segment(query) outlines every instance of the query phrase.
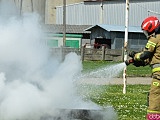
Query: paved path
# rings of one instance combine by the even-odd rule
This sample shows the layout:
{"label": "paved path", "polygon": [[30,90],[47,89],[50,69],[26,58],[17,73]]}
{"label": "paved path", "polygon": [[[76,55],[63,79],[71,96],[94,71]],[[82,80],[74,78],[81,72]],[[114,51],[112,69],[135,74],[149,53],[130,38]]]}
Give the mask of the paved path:
{"label": "paved path", "polygon": [[[87,84],[94,84],[98,85],[111,84],[123,84],[123,78],[110,78],[112,79],[106,78],[85,78],[82,80],[80,80],[80,83]],[[127,77],[127,84],[150,84],[152,79],[151,77]]]}

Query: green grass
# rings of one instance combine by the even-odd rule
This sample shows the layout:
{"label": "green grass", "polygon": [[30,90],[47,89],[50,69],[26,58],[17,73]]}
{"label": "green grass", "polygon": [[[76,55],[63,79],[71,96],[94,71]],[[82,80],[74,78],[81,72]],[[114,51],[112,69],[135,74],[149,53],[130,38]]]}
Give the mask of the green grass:
{"label": "green grass", "polygon": [[107,106],[113,106],[114,109],[118,116],[118,120],[145,120],[147,105],[147,93],[149,89],[149,85],[127,85],[127,93],[125,94],[122,93],[122,90],[123,86],[121,85],[103,85],[99,86],[83,85],[80,90],[82,92],[80,92],[83,97],[83,99],[88,100],[88,99],[104,107]]}
{"label": "green grass", "polygon": [[[149,90],[150,86],[151,85],[127,85],[127,93],[125,94],[124,95],[122,91],[123,89],[123,85],[103,85],[99,86],[87,85],[83,85],[80,89],[80,93],[83,97],[83,99],[88,100],[88,99],[104,107],[109,105],[113,107],[117,113],[118,117],[118,120],[146,120],[145,115],[146,117],[147,103],[147,94]],[[150,76],[151,74],[151,70],[149,66],[141,67],[136,67],[132,65],[128,65],[130,66],[127,66],[127,76],[134,77],[141,77]],[[97,61],[84,61],[83,64],[83,72],[86,72],[91,71],[95,69],[101,68],[101,67],[113,64],[116,64],[117,62]]]}
{"label": "green grass", "polygon": [[101,67],[113,64],[116,64],[118,62],[114,62],[102,61],[83,61],[83,66],[84,72],[93,70]]}
{"label": "green grass", "polygon": [[125,73],[129,76],[133,76],[134,78],[134,76],[139,77],[146,77],[151,76],[151,68],[148,66],[140,67],[136,67],[132,65],[128,65],[130,66],[127,66],[127,73]]}

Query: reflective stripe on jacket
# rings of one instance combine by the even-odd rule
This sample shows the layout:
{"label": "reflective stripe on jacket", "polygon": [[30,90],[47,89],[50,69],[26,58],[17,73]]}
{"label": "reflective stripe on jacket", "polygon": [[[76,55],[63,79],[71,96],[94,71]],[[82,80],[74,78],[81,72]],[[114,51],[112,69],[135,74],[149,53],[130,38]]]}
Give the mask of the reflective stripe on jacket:
{"label": "reflective stripe on jacket", "polygon": [[160,64],[160,34],[156,34],[158,35],[151,35],[149,38],[144,50],[143,51],[136,54],[135,55],[134,59],[137,61],[139,61],[143,59],[142,57],[143,55],[141,54],[144,54],[144,51],[149,51],[147,52],[153,53],[153,56],[152,56],[148,58],[149,60],[149,64],[151,65],[152,71],[153,72],[160,71],[160,65],[155,67],[153,67],[153,65]]}

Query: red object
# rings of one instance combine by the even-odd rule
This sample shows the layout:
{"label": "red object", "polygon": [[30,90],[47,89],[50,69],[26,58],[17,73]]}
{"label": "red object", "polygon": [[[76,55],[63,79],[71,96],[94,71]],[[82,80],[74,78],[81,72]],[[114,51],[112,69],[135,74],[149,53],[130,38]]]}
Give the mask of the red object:
{"label": "red object", "polygon": [[160,24],[160,23],[158,18],[154,16],[151,16],[147,18],[142,22],[141,29],[146,31],[150,33],[154,31]]}
{"label": "red object", "polygon": [[147,117],[147,120],[160,120],[160,114],[156,113],[148,113],[146,117]]}
{"label": "red object", "polygon": [[133,63],[134,61],[135,60],[131,59],[130,58],[129,63]]}
{"label": "red object", "polygon": [[127,66],[131,63],[134,63],[134,59],[128,59],[130,60],[126,60],[125,63]]}

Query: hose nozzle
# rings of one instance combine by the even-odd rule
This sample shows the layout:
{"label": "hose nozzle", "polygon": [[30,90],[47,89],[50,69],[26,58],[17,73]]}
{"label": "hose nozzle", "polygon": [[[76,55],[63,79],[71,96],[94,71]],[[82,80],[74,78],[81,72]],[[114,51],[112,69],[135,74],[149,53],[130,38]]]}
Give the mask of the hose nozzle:
{"label": "hose nozzle", "polygon": [[126,60],[125,63],[127,66],[135,61],[133,60],[135,59],[128,59],[130,60]]}

